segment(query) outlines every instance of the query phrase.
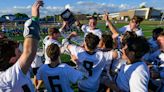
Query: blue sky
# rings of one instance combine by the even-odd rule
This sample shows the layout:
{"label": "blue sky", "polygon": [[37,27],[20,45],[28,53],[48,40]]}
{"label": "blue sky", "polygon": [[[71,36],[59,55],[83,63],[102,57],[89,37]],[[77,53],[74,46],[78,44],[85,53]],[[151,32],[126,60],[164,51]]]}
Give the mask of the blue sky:
{"label": "blue sky", "polygon": [[[60,14],[65,8],[69,8],[70,9],[74,12],[89,13],[97,12],[99,13],[103,13],[103,11],[107,11],[114,12],[120,11],[137,8],[142,5],[144,5],[148,7],[155,7],[155,8],[164,10],[164,0],[44,0],[45,5],[44,6],[41,11],[41,15],[43,16],[56,14]],[[25,13],[29,15],[30,15],[31,6],[35,0],[0,0],[0,15],[7,14],[13,14],[19,12]]]}

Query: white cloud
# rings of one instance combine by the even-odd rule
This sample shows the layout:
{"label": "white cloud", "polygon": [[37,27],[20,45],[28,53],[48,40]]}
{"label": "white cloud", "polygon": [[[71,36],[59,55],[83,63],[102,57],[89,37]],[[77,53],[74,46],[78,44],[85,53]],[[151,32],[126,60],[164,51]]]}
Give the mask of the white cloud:
{"label": "white cloud", "polygon": [[0,10],[0,16],[4,15],[5,14],[12,14],[21,13],[25,13],[29,15],[31,15],[31,9],[29,7],[31,6],[24,7],[14,6],[13,8],[1,9]]}
{"label": "white cloud", "polygon": [[78,1],[77,4],[81,4],[85,2],[82,1]]}
{"label": "white cloud", "polygon": [[98,3],[92,2],[88,2],[80,1],[76,3],[78,4],[76,5],[80,5],[89,6],[93,5],[93,6]]}
{"label": "white cloud", "polygon": [[69,4],[66,4],[65,7],[65,9],[71,9],[73,7]]}
{"label": "white cloud", "polygon": [[[149,7],[151,6],[155,8],[160,9],[164,11],[164,5],[163,7],[164,0],[152,0],[145,2],[143,2],[139,4],[139,3],[135,5],[123,3],[119,5],[114,4],[105,2],[104,4],[104,2],[100,3],[96,2],[91,2],[91,0],[86,1],[80,0],[82,1],[78,0],[77,1],[77,2],[69,4],[69,3],[65,5],[61,6],[46,6],[42,8],[41,9],[41,16],[52,15],[56,14],[60,14],[66,9],[64,8],[68,8],[72,11],[76,13],[79,12],[87,14],[89,13],[92,14],[93,12],[102,13],[105,11],[114,12],[115,12],[131,9],[137,8],[143,6],[148,6],[146,7],[150,6]],[[31,15],[31,5],[26,5],[28,6],[15,6],[10,8],[4,9],[0,9],[0,15],[7,14],[14,14],[19,12],[21,13],[25,13],[29,15],[30,17]]]}
{"label": "white cloud", "polygon": [[31,7],[31,5],[29,5],[25,8],[30,9]]}
{"label": "white cloud", "polygon": [[[4,15],[5,14],[12,14],[21,13],[25,13],[29,16],[31,16],[31,6],[29,5],[27,6],[15,6],[12,8],[4,9],[0,9],[0,16]],[[40,12],[41,14],[40,13],[41,17],[47,16],[45,15],[50,15],[59,14],[66,9],[63,8],[65,7],[60,7],[50,6],[46,6],[48,7],[41,8]]]}
{"label": "white cloud", "polygon": [[27,5],[29,6],[15,6],[12,8],[17,9],[30,9],[31,7],[31,5]]}
{"label": "white cloud", "polygon": [[146,2],[142,2],[139,6],[139,7],[146,6]]}
{"label": "white cloud", "polygon": [[127,4],[121,4],[119,7],[119,8],[126,9],[129,7]]}
{"label": "white cloud", "polygon": [[[130,6],[127,4],[123,4],[119,5],[111,4],[103,3],[89,2],[80,1],[78,2],[77,3],[78,6],[77,6],[80,10],[81,8],[81,12],[84,11],[84,13],[91,13],[95,12],[102,13],[105,11],[116,12],[129,9],[136,7],[134,6]],[[84,7],[86,8],[83,8]]]}
{"label": "white cloud", "polygon": [[[133,7],[126,4],[117,5],[113,4],[102,3],[92,2],[86,1],[88,2],[80,1],[79,2],[72,4],[67,4],[64,6],[48,6],[41,8],[40,13],[41,11],[41,15],[42,17],[48,15],[60,14],[66,9],[64,8],[68,8],[75,13],[79,12],[87,14],[89,13],[92,14],[94,12],[100,13],[104,13],[104,11],[116,12],[129,9],[133,8],[134,6]],[[25,13],[29,15],[30,17],[31,13],[31,5],[27,5],[29,6],[14,6],[13,8],[2,10],[0,10],[0,14],[9,14],[7,13],[14,14],[19,12],[21,13]]]}
{"label": "white cloud", "polygon": [[49,6],[47,7],[44,8],[46,9],[53,9],[53,7]]}

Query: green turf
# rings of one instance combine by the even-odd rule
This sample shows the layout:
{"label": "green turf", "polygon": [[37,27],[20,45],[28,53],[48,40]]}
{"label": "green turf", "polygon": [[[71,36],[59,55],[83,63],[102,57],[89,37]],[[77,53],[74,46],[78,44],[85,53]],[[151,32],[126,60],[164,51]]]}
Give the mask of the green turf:
{"label": "green turf", "polygon": [[[140,27],[142,28],[145,36],[146,37],[148,38],[151,37],[152,33],[152,30],[157,27],[158,27],[159,22],[152,22],[144,21],[141,25]],[[100,28],[104,33],[104,31],[108,31],[110,29],[106,29],[104,21],[99,21],[98,26],[97,24],[97,28]],[[7,36],[16,41],[24,42],[23,41],[23,37],[21,36],[9,36],[9,34],[6,34]],[[62,54],[61,57],[62,61],[66,62],[69,61],[70,61],[70,57],[67,55]],[[113,24],[117,27],[115,28],[119,28],[124,27],[122,26],[129,24],[127,23],[116,23],[118,24]],[[42,48],[42,41],[46,35],[41,34],[41,40],[39,44],[40,48]],[[83,33],[79,32],[80,35],[83,35]],[[86,23],[88,21],[83,21],[83,23]],[[62,39],[63,38],[60,38],[60,43]],[[163,26],[160,27],[164,28],[164,24]]]}

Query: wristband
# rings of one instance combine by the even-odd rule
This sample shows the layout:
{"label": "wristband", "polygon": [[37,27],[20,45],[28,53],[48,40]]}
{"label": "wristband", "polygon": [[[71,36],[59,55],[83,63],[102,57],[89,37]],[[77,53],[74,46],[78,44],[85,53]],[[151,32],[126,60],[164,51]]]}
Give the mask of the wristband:
{"label": "wristband", "polygon": [[38,23],[37,18],[34,18],[34,17],[26,21],[24,25],[24,29],[23,36],[26,38],[33,38],[37,40],[40,40],[40,35],[39,34],[40,30],[39,21]]}
{"label": "wristband", "polygon": [[32,19],[34,21],[39,21],[39,17],[32,16],[31,20]]}

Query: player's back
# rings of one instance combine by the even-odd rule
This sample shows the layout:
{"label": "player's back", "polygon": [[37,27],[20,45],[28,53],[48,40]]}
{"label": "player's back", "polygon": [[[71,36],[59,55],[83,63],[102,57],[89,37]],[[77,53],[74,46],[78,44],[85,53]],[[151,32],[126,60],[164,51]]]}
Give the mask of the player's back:
{"label": "player's back", "polygon": [[42,66],[41,67],[38,71],[37,75],[37,79],[45,81],[44,82],[45,86],[48,91],[49,92],[73,92],[72,87],[71,89],[71,84],[74,83],[75,83],[79,80],[82,79],[83,75],[82,77],[82,73],[74,69],[68,65],[66,64],[60,64],[55,67],[51,67],[50,65],[46,64]]}
{"label": "player's back", "polygon": [[[130,92],[128,91],[135,92],[147,92],[148,82],[150,77],[149,72],[149,70],[147,66],[144,62],[140,61],[138,62],[136,62],[132,64],[124,64],[122,65],[120,70],[116,78],[116,82],[118,86],[122,91],[123,89],[123,92]],[[135,85],[137,86],[132,86]]]}
{"label": "player's back", "polygon": [[[99,51],[94,52],[96,53],[90,54],[85,51],[77,54],[78,58],[78,60],[79,60],[77,64],[78,64],[78,66],[79,70],[83,72],[84,73],[86,74],[84,75],[88,75],[88,78],[84,80],[82,80],[78,83],[80,90],[82,90],[88,92],[96,92],[98,88],[99,84],[99,78],[103,69],[107,63],[108,60],[107,61],[107,57],[109,59],[111,58],[110,56],[106,57],[103,56],[105,56],[104,53],[105,52]],[[107,54],[108,53],[109,55],[109,52],[107,52],[106,51],[106,56]]]}

